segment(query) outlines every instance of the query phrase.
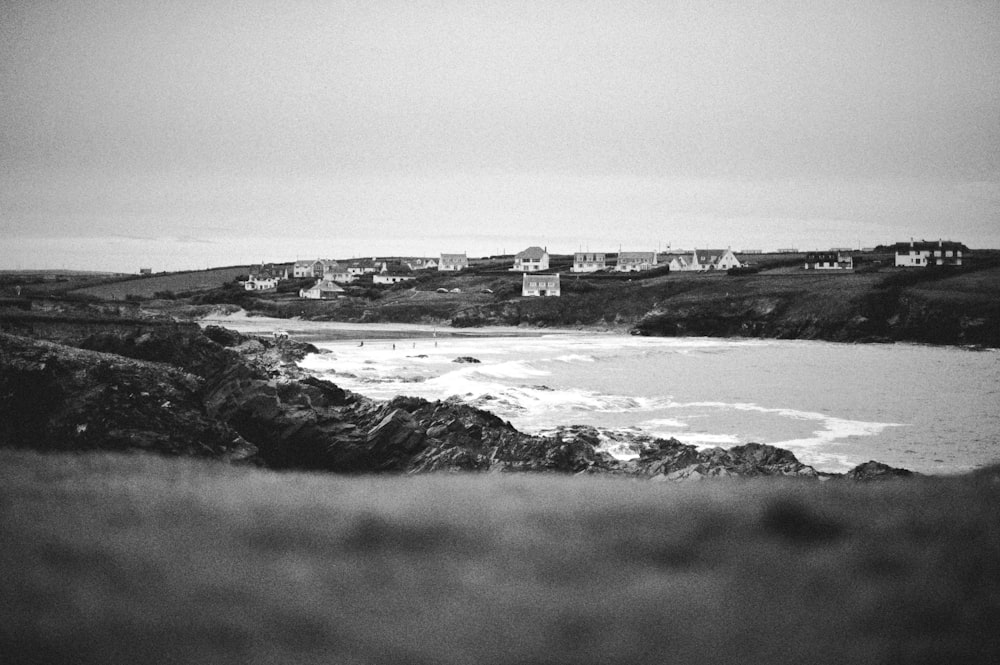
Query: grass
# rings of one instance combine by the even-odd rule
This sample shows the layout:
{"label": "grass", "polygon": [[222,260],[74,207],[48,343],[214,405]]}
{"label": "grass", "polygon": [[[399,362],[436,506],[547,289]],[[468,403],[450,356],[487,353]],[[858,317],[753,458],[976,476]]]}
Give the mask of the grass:
{"label": "grass", "polygon": [[196,271],[182,272],[135,278],[76,289],[73,293],[97,298],[122,300],[129,296],[150,298],[159,293],[169,292],[184,293],[221,287],[239,277],[248,275],[248,265]]}
{"label": "grass", "polygon": [[0,661],[5,663],[274,662],[396,663],[988,663],[1000,659],[1000,522],[995,513],[1000,487],[993,476],[864,485],[840,483],[726,482],[679,486],[608,478],[533,476],[340,477],[268,472],[186,460],[104,454],[58,456],[0,450]]}

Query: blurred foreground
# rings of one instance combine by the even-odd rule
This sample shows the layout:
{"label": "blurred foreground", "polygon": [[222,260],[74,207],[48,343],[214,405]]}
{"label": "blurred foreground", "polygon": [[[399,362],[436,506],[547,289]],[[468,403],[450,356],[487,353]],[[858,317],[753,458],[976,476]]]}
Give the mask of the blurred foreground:
{"label": "blurred foreground", "polygon": [[996,468],[970,476],[870,483],[728,480],[679,485],[602,477],[505,474],[354,477],[264,471],[193,460],[104,453],[53,454],[0,450],[0,663],[295,662],[380,663],[994,663],[1000,656],[1000,517],[1000,475]]}

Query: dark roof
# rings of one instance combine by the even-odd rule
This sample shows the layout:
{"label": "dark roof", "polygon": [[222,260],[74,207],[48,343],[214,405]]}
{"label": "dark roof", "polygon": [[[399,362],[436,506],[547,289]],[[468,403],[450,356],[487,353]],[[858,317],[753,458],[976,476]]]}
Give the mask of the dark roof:
{"label": "dark roof", "polygon": [[515,255],[515,259],[525,259],[538,260],[542,259],[547,252],[543,248],[536,246],[531,246]]}
{"label": "dark roof", "polygon": [[963,243],[952,241],[931,241],[921,240],[923,241],[911,242],[895,243],[894,248],[897,253],[906,253],[912,250],[921,251],[948,250],[965,252],[969,250]]}

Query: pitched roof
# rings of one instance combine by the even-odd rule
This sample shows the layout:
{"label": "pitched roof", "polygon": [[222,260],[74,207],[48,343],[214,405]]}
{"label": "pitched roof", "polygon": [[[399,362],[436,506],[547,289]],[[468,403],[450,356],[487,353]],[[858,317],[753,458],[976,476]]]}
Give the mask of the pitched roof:
{"label": "pitched roof", "polygon": [[656,252],[650,251],[635,251],[631,252],[620,252],[618,255],[618,261],[627,260],[650,260],[652,263],[656,258]]}
{"label": "pitched roof", "polygon": [[536,246],[531,246],[515,255],[515,259],[541,260],[548,253],[543,248]]}
{"label": "pitched roof", "polygon": [[545,283],[546,284],[558,285],[560,281],[560,275],[558,274],[523,273],[523,284],[527,284],[529,282],[534,282],[537,284]]}
{"label": "pitched roof", "polygon": [[961,251],[968,251],[968,248],[962,243],[954,241],[927,241],[923,240],[921,241],[906,243],[895,243],[895,249],[896,253],[906,253],[911,250],[924,251],[944,250]]}
{"label": "pitched roof", "polygon": [[449,254],[441,253],[441,260],[455,261],[467,260],[467,257],[465,253],[455,254]]}

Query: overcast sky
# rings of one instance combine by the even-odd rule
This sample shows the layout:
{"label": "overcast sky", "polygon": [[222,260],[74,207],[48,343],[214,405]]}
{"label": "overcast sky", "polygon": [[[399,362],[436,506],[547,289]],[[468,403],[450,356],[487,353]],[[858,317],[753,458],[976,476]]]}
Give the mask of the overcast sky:
{"label": "overcast sky", "polygon": [[819,248],[945,237],[976,247],[1000,247],[1000,2],[809,2],[532,1],[522,2],[324,2],[0,1],[0,267],[185,268],[263,260],[468,251],[472,256],[546,244],[551,251],[654,249],[658,247]]}

